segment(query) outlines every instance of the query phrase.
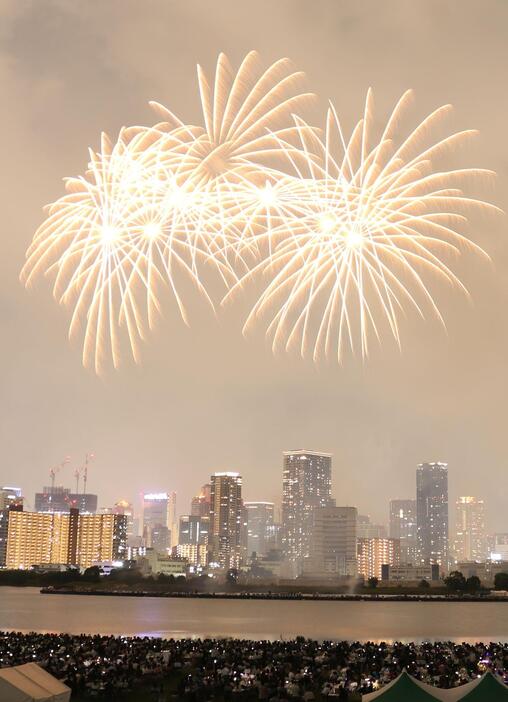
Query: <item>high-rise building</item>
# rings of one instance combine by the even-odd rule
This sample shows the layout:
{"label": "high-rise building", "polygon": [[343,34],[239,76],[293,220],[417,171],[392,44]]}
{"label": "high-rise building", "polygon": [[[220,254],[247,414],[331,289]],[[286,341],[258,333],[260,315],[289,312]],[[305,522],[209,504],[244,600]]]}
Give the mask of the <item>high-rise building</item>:
{"label": "high-rise building", "polygon": [[203,485],[201,489],[200,494],[194,497],[191,502],[191,516],[208,517],[210,512],[211,494],[211,484],[209,483]]}
{"label": "high-rise building", "polygon": [[23,505],[23,500],[22,491],[20,487],[4,486],[0,488],[0,511],[9,509],[13,505]]}
{"label": "high-rise building", "polygon": [[115,503],[113,507],[103,508],[101,511],[102,514],[118,514],[125,515],[127,519],[126,524],[126,531],[128,540],[137,535],[136,524],[134,518],[134,514],[133,505],[126,500],[120,500]]}
{"label": "high-rise building", "polygon": [[204,545],[208,544],[210,524],[210,520],[209,516],[203,516],[185,515],[180,517],[179,530],[179,545],[197,544]]}
{"label": "high-rise building", "polygon": [[357,572],[357,511],[356,507],[340,506],[316,507],[312,514],[310,549],[309,555],[304,558],[302,566],[303,574],[308,577],[321,578],[335,578],[343,576],[355,576]]}
{"label": "high-rise building", "polygon": [[462,496],[457,498],[456,505],[455,523],[456,533],[454,548],[454,556],[457,561],[474,561],[483,562],[486,557],[485,510],[483,501],[471,496]]}
{"label": "high-rise building", "polygon": [[425,565],[436,563],[445,571],[448,567],[448,469],[446,463],[435,462],[419,464],[416,474],[417,510],[417,558],[419,563]]}
{"label": "high-rise building", "polygon": [[400,543],[398,539],[386,538],[360,538],[358,541],[358,574],[363,576],[366,580],[372,577],[382,580],[382,565],[398,566],[400,562]]}
{"label": "high-rise building", "polygon": [[38,564],[70,564],[86,568],[97,562],[121,560],[125,558],[126,550],[126,539],[125,534],[126,518],[122,515],[79,514],[78,510],[73,509],[69,512],[35,512],[13,511],[9,512],[6,554],[6,568],[25,569]]}
{"label": "high-rise building", "polygon": [[270,550],[275,548],[274,517],[274,503],[270,502],[251,502],[243,503],[246,511],[247,531],[247,554],[249,558],[254,552],[258,557],[265,555]]}
{"label": "high-rise building", "polygon": [[386,528],[384,525],[372,523],[369,515],[358,515],[357,522],[357,538],[386,538]]}
{"label": "high-rise building", "polygon": [[176,492],[161,492],[159,493],[145,493],[143,496],[143,535],[146,547],[153,548],[158,551],[165,551],[178,543],[178,528],[176,520]]}
{"label": "high-rise building", "polygon": [[416,500],[412,499],[394,499],[390,501],[390,524],[389,537],[400,540],[400,558],[401,564],[416,564],[417,560],[416,554],[417,536],[416,515],[417,517]]}
{"label": "high-rise building", "polygon": [[90,493],[71,493],[70,489],[59,486],[44,486],[42,492],[35,494],[35,502],[34,506],[36,512],[45,512],[49,513],[54,512],[68,512],[72,508],[76,508],[82,513],[97,513],[98,496]]}
{"label": "high-rise building", "polygon": [[211,476],[210,534],[209,539],[212,555],[212,561],[217,563],[224,569],[238,568],[241,562],[242,550],[242,479],[238,472],[217,472]]}
{"label": "high-rise building", "polygon": [[79,514],[77,540],[77,564],[85,569],[95,563],[118,561],[126,560],[126,538],[127,516],[119,514],[106,515],[92,514]]}
{"label": "high-rise building", "polygon": [[331,472],[332,454],[303,450],[284,452],[282,512],[282,544],[285,558],[288,564],[291,574],[295,576],[301,573],[304,558],[310,556],[310,542],[312,529],[314,509],[332,506],[334,502],[331,497]]}

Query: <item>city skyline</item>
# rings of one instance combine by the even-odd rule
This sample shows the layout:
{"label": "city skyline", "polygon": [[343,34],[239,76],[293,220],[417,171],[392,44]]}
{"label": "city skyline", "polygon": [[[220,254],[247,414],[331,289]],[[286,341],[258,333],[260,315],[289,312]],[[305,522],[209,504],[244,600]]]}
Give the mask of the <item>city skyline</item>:
{"label": "city skyline", "polygon": [[[401,564],[407,556],[408,561],[418,560],[421,549],[417,528],[418,496],[421,491],[421,474],[427,469],[444,470],[446,475],[445,492],[446,531],[448,535],[448,556],[453,557],[466,547],[464,540],[473,539],[472,553],[482,550],[488,552],[488,534],[503,534],[506,530],[489,528],[489,507],[480,496],[460,496],[454,501],[448,500],[448,464],[441,462],[417,463],[415,482],[412,493],[403,498],[391,498],[387,501],[384,517],[375,521],[361,511],[362,505],[358,502],[352,504],[357,511],[357,538],[394,538],[400,540]],[[21,486],[0,487],[0,509],[6,509],[9,503],[21,497],[25,510],[39,512],[61,512],[77,506],[83,513],[128,514],[132,531],[133,515],[137,531],[149,545],[151,536],[142,532],[146,523],[147,503],[155,505],[157,517],[153,523],[165,527],[168,544],[176,545],[175,534],[179,534],[183,519],[192,533],[199,528],[199,518],[209,519],[211,507],[211,490],[214,476],[236,476],[243,482],[241,473],[228,471],[216,471],[209,476],[209,482],[204,483],[199,490],[195,490],[189,503],[179,500],[175,491],[152,491],[139,493],[137,502],[120,498],[112,504],[103,504],[99,495],[87,493],[72,494],[65,486],[44,487],[42,492],[36,492],[33,504]],[[282,452],[282,490],[278,500],[248,500],[243,489],[241,501],[245,509],[270,510],[267,524],[282,524],[285,512],[294,511],[291,505],[292,495],[285,487],[302,477],[310,467],[313,478],[305,478],[307,498],[300,494],[301,505],[296,509],[310,523],[314,506],[332,506],[337,503],[333,493],[333,455],[310,449],[296,449]],[[459,508],[481,508],[481,522],[477,517],[461,515]],[[312,459],[327,462],[322,466],[318,463],[314,466]],[[301,473],[300,458],[304,461],[306,468]],[[161,509],[167,515],[161,520],[159,513]],[[430,479],[431,491],[436,488]],[[296,458],[295,469],[290,468]],[[455,491],[460,493],[459,487],[455,486]],[[280,538],[286,540],[281,531]]]}

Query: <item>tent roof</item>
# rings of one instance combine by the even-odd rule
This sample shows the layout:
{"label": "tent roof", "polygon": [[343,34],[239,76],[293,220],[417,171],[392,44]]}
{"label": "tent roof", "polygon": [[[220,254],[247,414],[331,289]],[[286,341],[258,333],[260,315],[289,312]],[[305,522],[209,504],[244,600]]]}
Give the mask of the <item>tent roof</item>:
{"label": "tent roof", "polygon": [[1,699],[23,702],[39,701],[66,702],[70,699],[70,688],[48,673],[35,663],[29,663],[19,666],[0,669],[0,687]]}
{"label": "tent roof", "polygon": [[463,696],[460,697],[460,702],[506,702],[508,699],[508,687],[504,684],[500,678],[487,671],[480,679],[475,686]]}
{"label": "tent roof", "polygon": [[363,702],[370,702],[375,699],[381,702],[418,702],[425,700],[437,700],[441,702],[508,702],[508,688],[499,677],[487,671],[483,676],[463,685],[448,689],[442,689],[422,682],[403,672],[399,677],[379,690],[362,697]]}
{"label": "tent roof", "polygon": [[370,702],[374,700],[381,702],[435,702],[438,698],[426,690],[428,688],[432,689],[430,686],[422,685],[404,671],[393,681],[379,690],[362,696],[362,702]]}

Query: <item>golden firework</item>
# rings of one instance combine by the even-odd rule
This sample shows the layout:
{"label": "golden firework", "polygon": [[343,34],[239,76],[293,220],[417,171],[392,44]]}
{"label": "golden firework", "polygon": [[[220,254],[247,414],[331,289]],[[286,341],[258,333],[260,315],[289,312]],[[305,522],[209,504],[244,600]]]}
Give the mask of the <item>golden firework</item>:
{"label": "golden firework", "polygon": [[473,134],[471,130],[454,133],[421,150],[420,143],[449,110],[449,106],[442,107],[432,113],[398,145],[394,134],[411,94],[407,91],[398,102],[379,139],[373,137],[372,93],[368,91],[363,117],[346,141],[335,107],[330,105],[323,136],[300,119],[294,118],[299,132],[304,166],[293,158],[294,149],[280,140],[281,149],[288,148],[288,158],[295,181],[293,187],[298,205],[279,225],[268,232],[269,244],[266,257],[243,278],[234,290],[262,272],[268,277],[268,282],[246,321],[244,332],[264,318],[274,351],[297,346],[303,356],[310,350],[313,360],[334,353],[340,362],[347,345],[367,356],[370,336],[380,338],[380,325],[385,322],[400,346],[399,316],[409,306],[423,316],[428,308],[443,321],[431,291],[433,278],[439,278],[466,290],[446,261],[466,247],[486,256],[485,252],[459,232],[468,208],[490,208],[494,206],[463,194],[462,187],[465,179],[491,173],[482,169],[432,170],[433,163],[444,150]]}

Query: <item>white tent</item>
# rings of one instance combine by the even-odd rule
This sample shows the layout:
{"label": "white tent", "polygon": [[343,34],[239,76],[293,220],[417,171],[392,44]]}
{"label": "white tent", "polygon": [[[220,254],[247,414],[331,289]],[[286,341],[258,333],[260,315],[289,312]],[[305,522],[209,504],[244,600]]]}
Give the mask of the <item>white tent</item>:
{"label": "white tent", "polygon": [[18,666],[0,669],[0,702],[69,702],[71,693],[70,688],[44,670],[34,662]]}

